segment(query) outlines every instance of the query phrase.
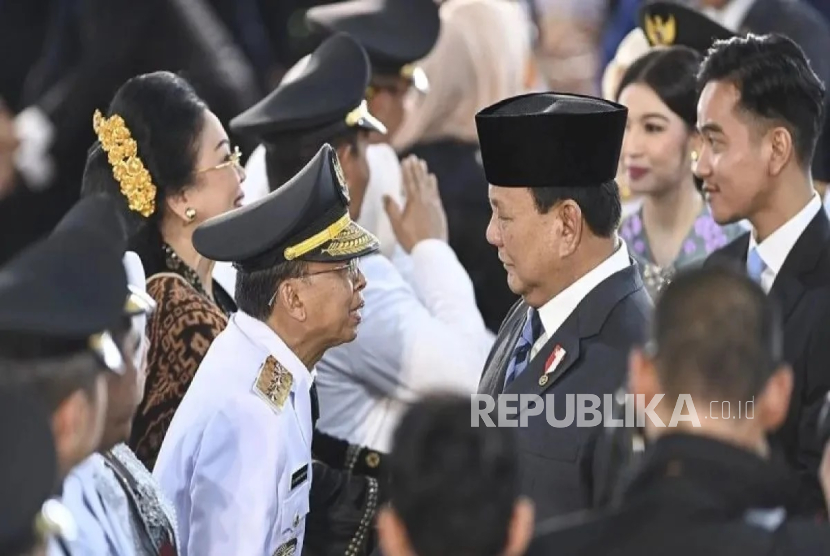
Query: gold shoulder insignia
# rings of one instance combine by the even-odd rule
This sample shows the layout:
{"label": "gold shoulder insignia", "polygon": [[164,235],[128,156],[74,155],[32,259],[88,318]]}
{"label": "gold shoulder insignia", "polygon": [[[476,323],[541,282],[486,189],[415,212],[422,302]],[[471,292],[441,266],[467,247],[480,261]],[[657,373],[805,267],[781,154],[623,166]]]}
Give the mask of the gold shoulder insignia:
{"label": "gold shoulder insignia", "polygon": [[659,16],[656,15],[652,16],[647,16],[645,20],[645,30],[649,43],[653,46],[669,46],[675,43],[676,37],[676,23],[673,15],[669,15],[665,20]]}
{"label": "gold shoulder insignia", "polygon": [[274,357],[269,355],[261,367],[257,376],[254,386],[254,391],[258,395],[276,410],[281,410],[287,399],[293,383],[293,377],[290,372],[278,361]]}

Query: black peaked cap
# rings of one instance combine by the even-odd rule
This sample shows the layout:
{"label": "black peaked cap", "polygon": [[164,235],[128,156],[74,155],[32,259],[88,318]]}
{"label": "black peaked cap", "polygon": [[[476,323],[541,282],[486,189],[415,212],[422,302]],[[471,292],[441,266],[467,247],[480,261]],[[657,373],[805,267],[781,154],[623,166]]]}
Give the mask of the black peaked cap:
{"label": "black peaked cap", "polygon": [[279,86],[262,100],[232,120],[230,126],[236,132],[249,135],[267,142],[269,137],[289,133],[312,133],[331,136],[350,127],[385,133],[387,129],[368,112],[364,99],[371,75],[370,63],[365,51],[354,39],[341,33],[328,38],[307,59],[303,59],[290,70]]}
{"label": "black peaked cap", "polygon": [[434,0],[351,0],[312,7],[306,14],[307,23],[314,29],[321,29],[330,33],[343,32],[350,34],[365,48],[372,63],[373,71],[379,74],[399,74],[402,68],[425,57],[433,48],[439,35],[440,21],[438,6]]}
{"label": "black peaked cap", "polygon": [[697,10],[673,2],[659,1],[644,5],[640,9],[638,15],[638,24],[651,46],[685,46],[693,49],[704,55],[716,40],[722,40],[734,37],[734,33]]}

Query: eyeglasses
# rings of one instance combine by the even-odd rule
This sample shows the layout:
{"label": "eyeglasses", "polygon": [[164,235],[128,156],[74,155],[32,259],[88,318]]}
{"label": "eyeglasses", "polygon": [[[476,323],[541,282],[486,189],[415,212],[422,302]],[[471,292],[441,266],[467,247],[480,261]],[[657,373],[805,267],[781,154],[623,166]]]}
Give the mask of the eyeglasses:
{"label": "eyeglasses", "polygon": [[[312,272],[307,272],[298,277],[306,277],[347,270],[347,277],[353,287],[356,285],[360,277],[360,272],[357,259],[350,259],[347,264],[342,265]],[[278,290],[276,290],[269,301],[268,305],[269,307],[273,306]]]}
{"label": "eyeglasses", "polygon": [[308,272],[303,275],[306,276],[312,276],[322,274],[347,270],[347,276],[353,285],[356,283],[359,277],[359,268],[357,259],[350,259],[347,264],[341,265],[339,266],[313,272]]}
{"label": "eyeglasses", "polygon": [[197,175],[203,173],[223,169],[232,165],[237,171],[244,171],[244,169],[240,163],[241,157],[241,152],[237,145],[226,161],[212,167],[200,170],[196,172]]}

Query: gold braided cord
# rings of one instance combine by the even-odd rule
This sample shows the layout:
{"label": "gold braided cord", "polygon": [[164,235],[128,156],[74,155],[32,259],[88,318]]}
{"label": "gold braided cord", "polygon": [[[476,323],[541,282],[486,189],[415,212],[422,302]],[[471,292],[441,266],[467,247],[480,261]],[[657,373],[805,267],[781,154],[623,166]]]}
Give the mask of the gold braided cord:
{"label": "gold braided cord", "polygon": [[325,243],[332,240],[339,234],[348,228],[352,222],[348,213],[323,230],[304,240],[294,245],[287,247],[284,251],[284,258],[287,260],[293,260],[319,247]]}
{"label": "gold braided cord", "polygon": [[145,217],[151,216],[155,210],[156,187],[153,183],[149,172],[145,167],[138,155],[136,143],[122,117],[116,114],[108,118],[104,117],[99,110],[95,110],[93,121],[93,128],[103,149],[107,154],[114,178],[119,182],[121,192],[128,201],[129,208]]}

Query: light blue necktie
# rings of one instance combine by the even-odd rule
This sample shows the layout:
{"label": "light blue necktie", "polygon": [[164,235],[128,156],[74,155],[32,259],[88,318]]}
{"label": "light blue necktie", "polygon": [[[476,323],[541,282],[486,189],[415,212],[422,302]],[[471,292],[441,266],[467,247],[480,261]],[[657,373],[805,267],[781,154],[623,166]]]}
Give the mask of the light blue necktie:
{"label": "light blue necktie", "polygon": [[767,266],[761,257],[756,246],[749,251],[747,258],[747,270],[748,276],[760,285],[762,275]]}
{"label": "light blue necktie", "polygon": [[528,310],[528,316],[525,321],[521,334],[517,341],[511,360],[506,371],[505,384],[505,388],[523,372],[529,363],[531,350],[534,344],[542,334],[543,326],[538,312],[532,308]]}

